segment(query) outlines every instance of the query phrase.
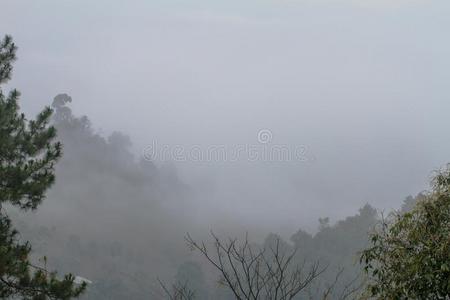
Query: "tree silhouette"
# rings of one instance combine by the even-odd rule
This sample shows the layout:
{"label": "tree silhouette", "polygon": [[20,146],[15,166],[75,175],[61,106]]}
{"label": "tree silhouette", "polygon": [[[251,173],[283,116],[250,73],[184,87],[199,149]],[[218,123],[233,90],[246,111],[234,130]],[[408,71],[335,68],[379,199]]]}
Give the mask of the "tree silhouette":
{"label": "tree silhouette", "polygon": [[230,289],[236,299],[241,300],[245,299],[252,300],[262,299],[279,300],[288,300],[292,299],[307,287],[315,279],[326,269],[320,267],[318,262],[314,262],[308,266],[304,263],[300,265],[294,264],[293,260],[296,254],[296,250],[288,252],[281,244],[278,237],[273,246],[265,247],[258,247],[250,244],[247,235],[241,244],[237,239],[229,239],[225,242],[221,240],[213,233],[211,233],[214,245],[211,251],[204,242],[198,243],[188,234],[186,240],[191,249],[199,251],[221,274],[220,283],[224,285]]}

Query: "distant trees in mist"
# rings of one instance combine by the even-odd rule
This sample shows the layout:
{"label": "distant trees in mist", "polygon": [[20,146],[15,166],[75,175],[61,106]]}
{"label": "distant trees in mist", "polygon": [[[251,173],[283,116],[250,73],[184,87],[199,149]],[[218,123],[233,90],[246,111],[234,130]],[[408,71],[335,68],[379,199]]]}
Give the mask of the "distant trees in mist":
{"label": "distant trees in mist", "polygon": [[[219,283],[231,291],[235,299],[242,300],[256,300],[260,299],[277,300],[293,300],[303,292],[309,290],[312,283],[320,278],[327,268],[318,261],[308,261],[298,262],[297,254],[298,248],[291,248],[278,237],[274,237],[263,247],[249,242],[247,234],[243,242],[236,239],[222,240],[212,232],[213,245],[210,249],[204,242],[197,242],[188,234],[186,238],[189,247],[201,253],[204,258],[219,271]],[[329,299],[335,292],[336,285],[342,273],[338,272],[335,281],[322,290],[316,297],[323,299]],[[341,291],[339,295],[335,295],[335,299],[347,299],[357,292],[360,287],[353,287],[349,284]]]}
{"label": "distant trees in mist", "polygon": [[[354,215],[332,224],[328,218],[319,219],[318,230],[314,235],[300,228],[287,240],[274,233],[269,233],[264,241],[257,243],[246,237],[242,240],[234,238],[224,239],[212,234],[212,242],[197,241],[187,234],[186,243],[201,257],[197,260],[173,245],[185,227],[181,216],[192,191],[178,177],[173,168],[165,168],[143,159],[136,158],[130,149],[131,139],[118,131],[106,137],[95,132],[87,116],[74,116],[70,107],[73,98],[66,94],[60,94],[55,97],[51,108],[45,108],[34,120],[27,120],[19,110],[19,94],[15,89],[8,94],[0,90],[0,299],[67,299],[78,297],[85,299],[155,299],[198,300],[263,299],[272,300],[305,299],[450,299],[450,168],[445,169],[435,175],[431,191],[407,198],[400,210],[381,218],[373,207],[366,205]],[[9,36],[0,41],[0,85],[11,79],[12,64],[16,57],[16,47]],[[93,281],[85,293],[86,284],[76,284],[71,273],[61,276],[47,270],[49,265],[63,271],[80,273]],[[161,280],[155,289],[155,278],[161,270],[173,278],[174,285],[167,285]],[[38,208],[43,218],[39,219],[24,213]],[[47,194],[48,206],[39,206]],[[42,255],[41,264],[33,263]],[[49,190],[56,179],[59,183]]]}

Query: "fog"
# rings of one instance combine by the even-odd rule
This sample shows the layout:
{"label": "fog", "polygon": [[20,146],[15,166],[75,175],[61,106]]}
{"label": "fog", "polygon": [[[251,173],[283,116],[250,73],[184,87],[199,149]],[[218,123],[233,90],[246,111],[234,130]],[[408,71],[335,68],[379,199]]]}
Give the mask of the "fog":
{"label": "fog", "polygon": [[[66,93],[72,97],[71,108],[75,117],[88,116],[93,132],[105,138],[117,130],[130,137],[134,169],[142,157],[172,179],[161,184],[157,193],[171,200],[161,205],[166,224],[170,218],[180,221],[157,234],[176,236],[181,246],[186,230],[207,233],[212,229],[227,232],[251,232],[260,238],[273,231],[287,238],[300,228],[316,233],[319,217],[330,217],[333,223],[359,211],[367,202],[380,211],[398,209],[407,195],[415,195],[427,188],[432,171],[447,163],[450,143],[447,137],[449,101],[448,79],[450,44],[448,37],[450,5],[449,1],[395,0],[335,0],[151,1],[37,1],[3,0],[0,11],[0,27],[2,34],[11,34],[19,48],[13,78],[7,87],[21,90],[21,109],[29,116],[33,116],[45,106],[50,105],[57,94]],[[102,214],[85,206],[73,209],[90,211],[78,232],[95,232],[95,227],[117,225],[110,234],[127,235],[131,227],[140,234],[164,221],[127,222],[131,219],[156,215],[145,211],[144,204],[135,211],[116,207]],[[44,201],[41,214],[75,227],[79,218],[66,203],[51,207]],[[255,156],[248,147],[257,151],[283,149],[289,153],[291,159]],[[65,153],[70,156],[83,146],[65,142]],[[51,196],[65,190],[57,181],[47,203],[55,203]],[[125,207],[134,200],[127,195],[119,202]],[[152,192],[136,192],[136,199],[143,199]],[[70,199],[83,198],[84,192],[74,191]],[[261,141],[261,133],[269,134],[268,140]],[[118,234],[118,218],[124,226]],[[85,205],[90,201],[78,200]]]}

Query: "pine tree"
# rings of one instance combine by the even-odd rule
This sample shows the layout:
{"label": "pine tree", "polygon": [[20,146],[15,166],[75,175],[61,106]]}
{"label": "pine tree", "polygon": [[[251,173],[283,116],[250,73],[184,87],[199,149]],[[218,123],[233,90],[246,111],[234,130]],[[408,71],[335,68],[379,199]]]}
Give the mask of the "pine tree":
{"label": "pine tree", "polygon": [[[50,272],[45,269],[32,264],[29,257],[31,250],[30,244],[19,240],[18,233],[12,226],[11,221],[6,212],[5,205],[17,207],[21,210],[35,210],[45,197],[45,193],[55,180],[54,171],[54,165],[61,155],[61,144],[55,141],[57,131],[49,123],[52,113],[51,108],[46,108],[33,120],[27,120],[23,113],[19,112],[18,100],[20,95],[17,90],[13,90],[6,96],[0,88],[0,298],[27,299],[69,299],[79,296],[85,289],[85,284],[75,285],[73,276],[69,274],[59,279],[56,272]],[[6,36],[0,43],[0,86],[8,81],[11,77],[17,49],[10,36]]]}

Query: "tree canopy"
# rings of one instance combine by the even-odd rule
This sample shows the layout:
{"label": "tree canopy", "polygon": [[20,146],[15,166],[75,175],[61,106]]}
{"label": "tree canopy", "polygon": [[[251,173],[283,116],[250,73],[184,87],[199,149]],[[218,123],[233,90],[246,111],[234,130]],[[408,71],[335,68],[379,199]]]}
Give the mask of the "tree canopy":
{"label": "tree canopy", "polygon": [[437,173],[432,182],[432,188],[430,192],[419,196],[417,202],[410,210],[391,214],[380,222],[375,232],[371,236],[371,247],[362,252],[361,260],[365,265],[365,269],[372,278],[368,288],[371,295],[379,299],[448,299],[450,292],[450,170],[447,166],[446,170]]}

